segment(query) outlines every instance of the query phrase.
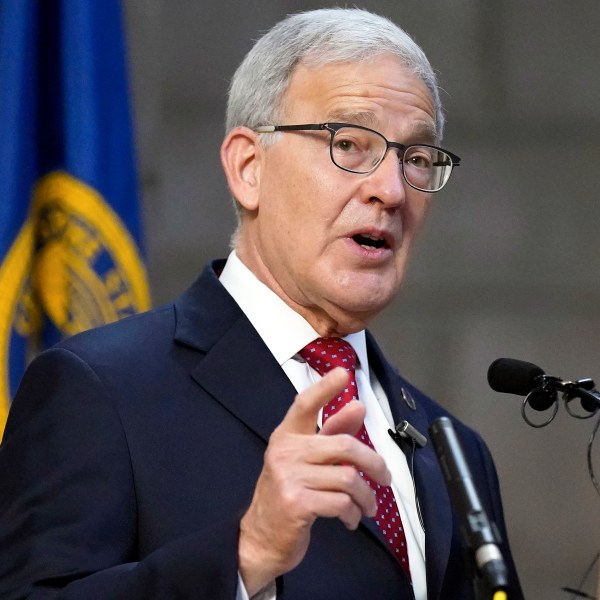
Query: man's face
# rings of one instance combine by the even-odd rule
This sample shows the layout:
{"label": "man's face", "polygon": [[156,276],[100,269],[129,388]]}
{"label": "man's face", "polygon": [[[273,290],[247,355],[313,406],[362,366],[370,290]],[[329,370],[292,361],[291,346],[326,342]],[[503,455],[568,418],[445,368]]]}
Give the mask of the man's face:
{"label": "man's face", "polygon": [[[374,172],[364,175],[345,172],[333,164],[329,155],[329,132],[281,132],[280,139],[262,151],[257,210],[249,214],[243,225],[244,235],[238,252],[241,258],[258,277],[308,320],[321,335],[344,334],[363,328],[394,296],[403,278],[411,248],[429,206],[430,194],[411,189],[403,179],[396,151],[391,149],[382,163]],[[367,126],[380,132],[389,140],[404,143],[434,143],[435,116],[433,103],[425,84],[390,55],[383,55],[369,62],[333,64],[315,69],[297,66],[284,99],[284,117],[281,124],[345,122]]]}

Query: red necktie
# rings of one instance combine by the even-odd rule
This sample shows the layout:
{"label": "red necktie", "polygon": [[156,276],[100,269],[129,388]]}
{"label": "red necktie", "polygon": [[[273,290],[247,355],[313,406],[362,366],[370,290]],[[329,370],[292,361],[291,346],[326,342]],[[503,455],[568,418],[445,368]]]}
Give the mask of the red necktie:
{"label": "red necktie", "polygon": [[[350,375],[349,385],[341,394],[330,401],[323,409],[322,419],[324,423],[328,417],[336,413],[350,401],[358,399],[358,390],[356,386],[355,371],[357,356],[351,345],[342,338],[318,338],[302,349],[299,354],[312,368],[322,375],[337,367],[341,367],[347,370]],[[395,555],[399,563],[410,579],[409,562],[405,535],[400,515],[392,489],[388,486],[382,486],[376,483],[365,474],[359,473],[369,485],[375,490],[378,507],[378,511],[375,517],[376,522]],[[363,424],[356,437],[373,449],[373,445]]]}

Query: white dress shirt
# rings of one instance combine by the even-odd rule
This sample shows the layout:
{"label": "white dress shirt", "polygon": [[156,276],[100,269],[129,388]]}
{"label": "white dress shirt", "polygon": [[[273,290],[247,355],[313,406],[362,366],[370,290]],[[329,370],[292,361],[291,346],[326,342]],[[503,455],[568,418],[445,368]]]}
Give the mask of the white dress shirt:
{"label": "white dress shirt", "polygon": [[[320,336],[303,317],[294,311],[276,294],[259,280],[232,251],[220,276],[220,281],[243,311],[299,393],[320,379],[320,375],[298,356],[298,352],[306,345]],[[364,330],[344,337],[355,350],[359,360],[356,370],[356,378],[360,400],[366,407],[365,426],[375,449],[384,460],[392,475],[392,487],[401,516],[406,536],[411,576],[416,600],[427,600],[425,568],[425,535],[420,523],[417,510],[413,482],[405,455],[386,431],[394,426],[388,400],[378,380],[369,368]],[[275,598],[275,588],[272,584],[262,593],[252,598],[268,600]],[[248,598],[244,589],[239,589],[238,600]]]}

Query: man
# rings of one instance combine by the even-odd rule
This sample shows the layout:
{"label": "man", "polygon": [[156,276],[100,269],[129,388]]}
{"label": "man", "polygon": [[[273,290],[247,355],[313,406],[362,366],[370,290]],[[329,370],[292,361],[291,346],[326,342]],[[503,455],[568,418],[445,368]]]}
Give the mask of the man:
{"label": "man", "polygon": [[[403,418],[424,433],[431,420],[448,413],[405,382],[387,362],[364,327],[390,302],[400,285],[414,239],[427,212],[432,193],[443,187],[459,157],[439,148],[443,119],[434,73],[422,52],[395,24],[362,10],[330,9],[290,16],[257,42],[234,76],[229,97],[227,134],[220,151],[226,177],[240,214],[230,259],[210,264],[192,288],[172,305],[68,340],[32,363],[13,405],[0,455],[0,595],[4,598],[227,598],[468,599],[474,596],[458,528],[431,444],[421,448],[392,440],[387,430]],[[479,436],[455,421],[488,514],[505,534],[496,476],[490,456]],[[507,543],[501,546],[509,568],[513,599],[522,597]]]}

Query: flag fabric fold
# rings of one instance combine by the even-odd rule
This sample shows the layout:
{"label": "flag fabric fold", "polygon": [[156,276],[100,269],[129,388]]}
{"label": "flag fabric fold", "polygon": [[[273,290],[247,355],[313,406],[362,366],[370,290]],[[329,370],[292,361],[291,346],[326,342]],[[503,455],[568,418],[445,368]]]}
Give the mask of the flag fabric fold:
{"label": "flag fabric fold", "polygon": [[43,0],[3,0],[0,9],[0,438],[10,402],[28,361],[36,354],[66,336],[147,309],[150,303],[147,280],[141,252],[142,236],[126,66],[126,52],[119,0]]}

